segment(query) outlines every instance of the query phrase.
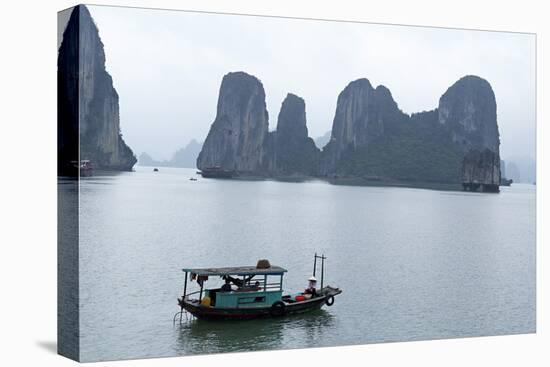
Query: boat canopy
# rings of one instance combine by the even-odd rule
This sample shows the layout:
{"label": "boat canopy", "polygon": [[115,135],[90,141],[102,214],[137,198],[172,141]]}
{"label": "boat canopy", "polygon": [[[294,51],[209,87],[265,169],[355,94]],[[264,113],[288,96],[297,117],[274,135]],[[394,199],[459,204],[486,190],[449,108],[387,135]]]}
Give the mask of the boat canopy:
{"label": "boat canopy", "polygon": [[255,266],[227,267],[217,268],[183,268],[182,271],[188,273],[195,274],[199,276],[213,276],[236,275],[242,276],[253,275],[281,275],[288,271],[281,267],[273,265],[267,268],[258,268]]}

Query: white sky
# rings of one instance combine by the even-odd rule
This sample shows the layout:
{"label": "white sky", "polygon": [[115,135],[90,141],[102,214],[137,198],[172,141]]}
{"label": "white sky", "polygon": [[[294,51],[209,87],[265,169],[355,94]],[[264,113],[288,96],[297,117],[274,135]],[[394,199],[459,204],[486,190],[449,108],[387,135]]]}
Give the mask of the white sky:
{"label": "white sky", "polygon": [[191,139],[204,140],[215,115],[219,88],[223,75],[231,71],[244,71],[262,80],[266,94],[271,130],[275,129],[280,106],[288,91],[305,98],[308,129],[312,138],[318,137],[331,129],[338,94],[352,80],[365,77],[375,86],[382,84],[388,87],[400,108],[407,113],[435,109],[441,95],[460,77],[473,73],[490,81],[496,96],[502,157],[523,156],[535,157],[535,35],[506,33],[289,19],[93,6],[88,6],[105,46],[107,70],[112,76],[120,98],[121,129],[125,139],[136,154],[146,151],[157,159],[166,159]]}

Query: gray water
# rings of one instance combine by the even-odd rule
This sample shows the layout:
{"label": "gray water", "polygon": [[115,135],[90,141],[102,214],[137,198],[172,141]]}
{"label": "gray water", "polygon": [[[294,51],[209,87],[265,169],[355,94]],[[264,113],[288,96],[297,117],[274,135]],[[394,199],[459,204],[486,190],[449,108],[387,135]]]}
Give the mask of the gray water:
{"label": "gray water", "polygon": [[[319,181],[300,183],[201,179],[193,170],[163,168],[158,172],[138,167],[135,172],[82,179],[80,191],[80,351],[82,360],[87,361],[275,349],[313,347],[535,332],[535,185],[514,185],[498,194],[468,193],[405,188],[338,186]],[[344,289],[333,306],[306,315],[275,319],[240,322],[213,322],[194,320],[174,326],[172,321],[183,286],[183,267],[232,266],[255,264],[258,258],[268,258],[272,263],[287,268],[284,291],[295,292],[306,287],[315,251],[327,255],[325,283]]]}

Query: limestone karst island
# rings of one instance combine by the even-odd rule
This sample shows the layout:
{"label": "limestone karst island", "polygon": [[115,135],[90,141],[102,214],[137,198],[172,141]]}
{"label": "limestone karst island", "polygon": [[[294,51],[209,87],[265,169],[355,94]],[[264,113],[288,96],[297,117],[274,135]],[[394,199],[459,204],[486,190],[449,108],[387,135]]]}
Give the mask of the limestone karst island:
{"label": "limestone karst island", "polygon": [[[320,149],[309,136],[306,121],[306,100],[289,92],[279,111],[275,131],[269,131],[269,119],[263,85],[257,77],[240,71],[227,73],[221,82],[215,118],[205,139],[196,162],[197,168],[204,171],[216,169],[232,176],[274,178],[321,178],[333,183],[420,186],[430,185],[473,191],[498,192],[501,178],[498,129],[495,96],[489,82],[477,76],[465,76],[452,85],[440,98],[438,108],[409,115],[402,112],[387,88],[381,85],[374,88],[366,78],[350,82],[339,94],[329,142]],[[113,86],[113,80],[105,68],[105,52],[97,29],[86,6],[76,6],[68,22],[58,54],[58,173],[63,176],[75,175],[75,167],[82,169],[82,162],[88,162],[97,170],[131,171],[137,160],[131,148],[125,143],[120,130],[119,97]]]}
{"label": "limestone karst island", "polygon": [[90,161],[96,169],[123,171],[130,171],[137,161],[133,152],[124,141],[120,130],[119,107],[119,97],[113,86],[113,80],[105,68],[105,52],[95,24],[86,6],[78,5],[72,12],[63,35],[63,39],[58,54],[58,175],[75,175],[74,163],[81,161]]}
{"label": "limestone karst island", "polygon": [[463,190],[498,192],[500,181],[499,133],[497,124],[495,96],[489,82],[477,76],[464,76],[442,94],[437,109],[408,115],[401,111],[387,88],[383,86],[373,87],[367,79],[360,79],[350,82],[339,95],[329,142],[320,150],[309,136],[306,124],[306,105],[302,98],[290,93],[283,102],[278,117],[276,131],[270,132],[263,85],[257,78],[242,72],[231,72],[224,77],[220,89],[216,116],[197,160],[197,167],[202,170],[216,167],[243,176],[286,177],[291,176],[318,177],[341,183],[420,184],[435,184],[462,185]]}

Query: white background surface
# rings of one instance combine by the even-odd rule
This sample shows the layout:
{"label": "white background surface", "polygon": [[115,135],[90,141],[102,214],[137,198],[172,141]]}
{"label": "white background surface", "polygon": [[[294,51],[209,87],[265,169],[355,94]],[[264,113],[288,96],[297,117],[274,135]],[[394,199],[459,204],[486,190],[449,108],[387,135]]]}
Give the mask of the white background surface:
{"label": "white background surface", "polygon": [[[3,1],[0,6],[0,92],[0,165],[1,169],[0,214],[0,366],[67,366],[75,363],[56,355],[56,39],[57,11],[77,4],[70,1],[18,1]],[[287,0],[247,1],[101,1],[96,3],[269,15],[274,15],[499,30],[536,32],[538,48],[538,101],[537,256],[537,309],[538,331],[536,335],[527,335],[399,343],[303,350],[245,353],[103,363],[97,365],[128,366],[272,366],[305,364],[328,365],[377,365],[464,366],[490,365],[515,366],[542,366],[548,364],[549,322],[544,310],[548,310],[548,273],[545,268],[550,262],[542,243],[549,238],[548,221],[548,149],[541,143],[549,138],[545,123],[544,87],[549,85],[546,70],[549,49],[543,44],[550,36],[547,14],[543,1],[405,1],[291,1]]]}

